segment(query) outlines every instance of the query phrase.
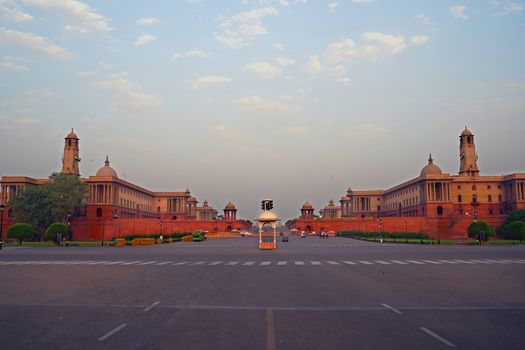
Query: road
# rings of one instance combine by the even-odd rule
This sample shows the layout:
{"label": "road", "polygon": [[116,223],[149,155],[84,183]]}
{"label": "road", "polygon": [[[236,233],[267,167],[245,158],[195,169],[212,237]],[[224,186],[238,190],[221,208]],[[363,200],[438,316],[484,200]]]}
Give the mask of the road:
{"label": "road", "polygon": [[277,251],[259,251],[256,238],[216,239],[202,242],[119,248],[99,247],[25,248],[11,247],[0,250],[0,325],[2,329],[2,349],[356,349],[525,349],[525,300],[525,246],[429,246],[380,244],[341,238],[320,239],[291,237],[290,242],[280,243]]}

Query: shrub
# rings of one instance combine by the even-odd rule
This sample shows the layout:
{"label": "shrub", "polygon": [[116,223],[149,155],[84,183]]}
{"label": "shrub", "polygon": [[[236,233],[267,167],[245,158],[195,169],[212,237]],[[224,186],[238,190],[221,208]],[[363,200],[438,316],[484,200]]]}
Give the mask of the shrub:
{"label": "shrub", "polygon": [[505,238],[513,240],[519,240],[521,241],[525,239],[525,222],[523,221],[512,221],[507,227],[507,231],[505,237]]}
{"label": "shrub", "polygon": [[354,231],[338,231],[335,236],[344,237],[350,237],[359,239],[376,238],[381,238],[404,239],[408,238],[409,239],[428,239],[428,235],[424,233],[404,232],[376,232]]}
{"label": "shrub", "polygon": [[484,221],[480,220],[478,221],[473,221],[469,226],[467,230],[468,236],[472,238],[477,238],[479,234],[482,230],[485,234],[485,239],[486,241],[489,236],[494,236],[495,232],[492,226],[488,223]]}
{"label": "shrub", "polygon": [[498,229],[498,233],[499,233],[504,237],[506,237],[508,233],[508,228],[511,223],[517,221],[521,221],[525,222],[525,210],[516,210],[510,212],[505,222]]}
{"label": "shrub", "polygon": [[54,240],[56,239],[56,235],[59,234],[65,235],[68,233],[68,229],[66,225],[61,223],[53,223],[46,229],[45,234],[45,240]]}
{"label": "shrub", "polygon": [[29,225],[25,223],[16,223],[12,225],[11,225],[7,231],[7,237],[10,238],[14,238],[18,240],[20,245],[21,245],[23,240],[31,239],[33,236],[33,228]]}

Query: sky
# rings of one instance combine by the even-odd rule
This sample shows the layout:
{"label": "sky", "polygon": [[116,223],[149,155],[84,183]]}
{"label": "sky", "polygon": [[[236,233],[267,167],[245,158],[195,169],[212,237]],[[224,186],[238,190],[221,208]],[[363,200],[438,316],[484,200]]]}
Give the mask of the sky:
{"label": "sky", "polygon": [[347,189],[385,189],[418,176],[430,153],[445,173],[456,174],[459,168],[458,137],[466,124],[475,135],[481,173],[488,176],[525,171],[525,1],[513,1],[277,0],[178,0],[154,1],[0,0],[0,175],[23,175],[41,178],[61,169],[63,139],[72,127],[80,137],[81,175],[94,175],[107,155],[120,177],[154,191],[178,191],[188,187],[201,203],[206,199],[219,210],[230,200],[239,207],[239,217],[256,219],[262,198],[274,198],[277,215],[284,220],[299,216],[299,209],[307,199],[318,209],[333,199],[337,202]]}

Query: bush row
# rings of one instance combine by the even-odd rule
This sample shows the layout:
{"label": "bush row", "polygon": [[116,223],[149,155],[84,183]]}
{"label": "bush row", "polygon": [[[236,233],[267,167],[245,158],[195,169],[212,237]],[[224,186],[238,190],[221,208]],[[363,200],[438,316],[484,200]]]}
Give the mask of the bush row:
{"label": "bush row", "polygon": [[428,239],[428,235],[424,233],[402,232],[376,232],[354,231],[337,231],[336,236],[343,237],[349,237],[361,239],[368,238],[381,238],[404,239],[408,237],[410,239]]}

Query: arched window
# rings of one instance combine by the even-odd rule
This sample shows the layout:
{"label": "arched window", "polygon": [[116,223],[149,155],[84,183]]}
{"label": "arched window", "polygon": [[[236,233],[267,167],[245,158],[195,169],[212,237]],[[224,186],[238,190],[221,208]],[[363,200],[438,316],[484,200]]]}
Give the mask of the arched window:
{"label": "arched window", "polygon": [[443,208],[442,206],[438,206],[437,209],[437,215],[439,216],[443,216]]}
{"label": "arched window", "polygon": [[102,215],[102,208],[97,208],[96,211],[96,217],[101,217]]}

